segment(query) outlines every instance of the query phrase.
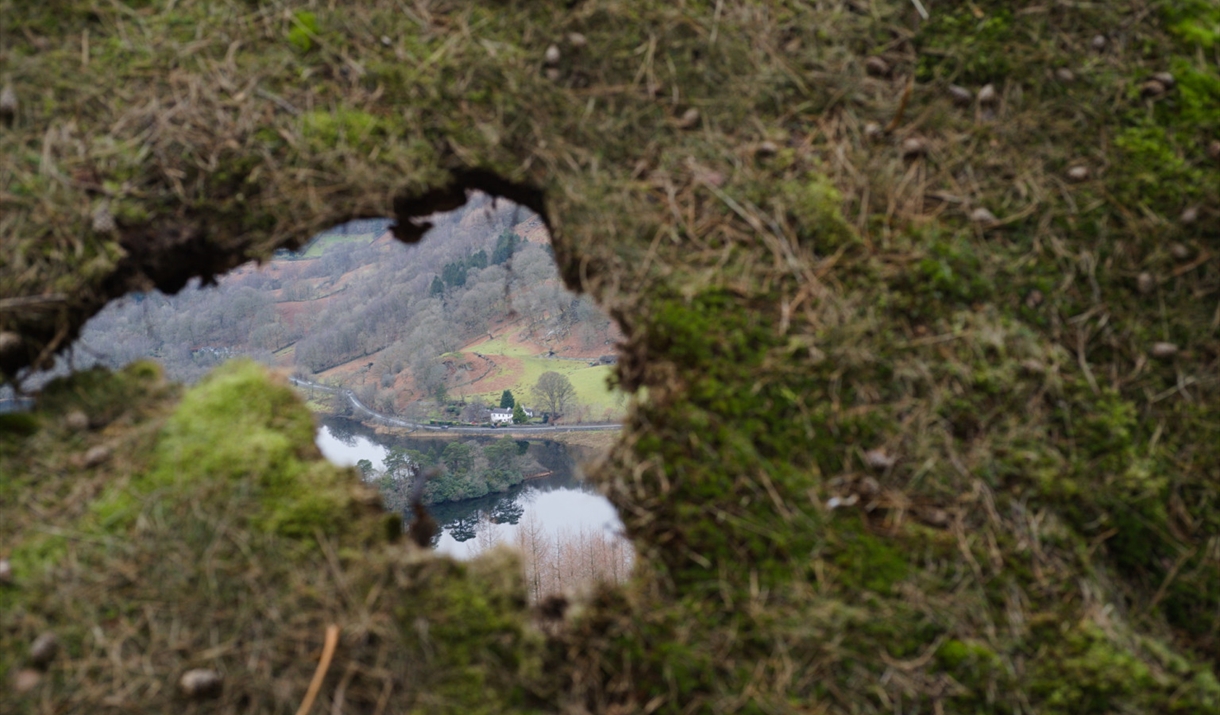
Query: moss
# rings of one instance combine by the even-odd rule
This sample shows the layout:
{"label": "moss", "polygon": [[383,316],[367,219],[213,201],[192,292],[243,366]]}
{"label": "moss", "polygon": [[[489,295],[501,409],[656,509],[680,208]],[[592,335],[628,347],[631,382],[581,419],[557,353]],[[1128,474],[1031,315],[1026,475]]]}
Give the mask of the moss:
{"label": "moss", "polygon": [[23,413],[6,413],[0,415],[0,440],[7,442],[14,441],[20,437],[32,435],[40,428],[40,421],[35,415]]}
{"label": "moss", "polygon": [[[24,7],[7,37],[21,113],[0,137],[8,165],[3,243],[16,258],[0,266],[1,298],[68,293],[66,311],[0,311],[0,328],[28,338],[30,358],[124,290],[224,270],[354,215],[386,215],[475,166],[544,192],[562,273],[613,308],[628,336],[619,372],[640,396],[621,443],[594,479],[613,496],[643,564],[635,584],[598,593],[548,639],[543,670],[507,560],[485,571],[374,549],[359,537],[385,521],[341,515],[337,566],[303,538],[348,497],[329,491],[344,473],[314,466],[307,428],[256,369],[233,368],[142,428],[131,411],[115,410],[108,428],[69,436],[52,410],[37,413],[41,428],[0,451],[0,468],[55,526],[85,534],[59,566],[83,568],[22,595],[23,615],[0,608],[2,653],[46,619],[79,626],[78,641],[149,604],[171,609],[223,643],[280,644],[286,693],[309,682],[314,663],[299,656],[337,615],[399,628],[344,636],[344,654],[379,643],[347,685],[350,696],[380,667],[423,689],[422,701],[393,703],[386,711],[526,708],[603,711],[876,711],[1215,712],[1215,514],[1220,437],[1213,372],[1214,264],[1174,263],[1166,239],[1204,244],[1218,188],[1205,147],[1215,138],[1214,3],[1061,3],[1043,10],[987,0],[934,9],[908,49],[913,5],[889,0],[857,13],[833,3],[584,3],[572,14],[541,4],[435,5],[417,17],[383,0],[311,10],[315,19],[150,2],[146,12],[84,2]],[[59,687],[39,702],[96,704],[115,693],[169,693],[178,662],[217,647],[204,636],[189,645],[125,641],[158,669],[157,680],[129,689],[133,673],[73,658],[67,672],[98,673],[100,695]],[[89,446],[143,429],[149,437],[112,462],[76,476],[69,461]],[[83,376],[53,410],[141,396]],[[1002,91],[995,107],[957,108],[942,90],[948,82]],[[861,127],[894,119],[903,76],[918,78],[896,136],[865,140]],[[119,236],[87,230],[102,193],[119,219]],[[1156,99],[1137,94],[1149,73],[1169,69],[1178,85]],[[900,161],[895,143],[912,133],[928,139],[929,156]],[[1147,344],[1169,338],[1184,348],[1173,362],[1146,361]],[[300,701],[266,696],[226,708],[284,712]],[[897,461],[864,476],[860,452],[883,446]],[[264,657],[254,650],[216,657],[233,673]],[[91,502],[100,488],[102,503],[58,511],[49,491]],[[855,489],[862,500],[826,516],[825,499]],[[1007,219],[986,229],[965,220],[976,205]],[[1192,228],[1167,223],[1190,201],[1202,208]],[[863,64],[874,53],[891,63],[891,76],[867,76]],[[1134,292],[1134,276],[1147,270],[1159,279],[1152,295]],[[1094,179],[1065,183],[1059,173],[1083,162]],[[130,621],[121,630],[141,638],[170,630]],[[562,50],[556,76],[541,60],[551,42]],[[244,694],[274,680],[260,675],[232,684]],[[909,525],[944,511],[952,528]],[[27,518],[3,533],[32,544]],[[676,126],[687,107],[700,110],[698,127]],[[781,145],[771,159],[755,155],[764,138]],[[945,701],[949,677],[967,692]],[[127,582],[135,557],[147,577]],[[4,353],[6,373],[26,366]]]}
{"label": "moss", "polygon": [[1011,46],[1015,42],[1012,13],[1009,8],[986,2],[989,12],[978,11],[977,6],[962,7],[935,13],[930,21],[922,25],[915,42],[921,50],[916,76],[922,81],[946,79],[968,86],[1001,81],[1011,73],[1014,67]]}
{"label": "moss", "polygon": [[850,523],[852,515],[835,521],[838,527],[828,545],[832,560],[839,569],[838,577],[847,592],[864,590],[888,595],[897,583],[907,577],[909,570],[908,556],[890,540],[872,534]]}
{"label": "moss", "polygon": [[417,564],[411,571],[412,581],[398,615],[403,629],[422,651],[434,654],[426,668],[435,684],[421,696],[416,712],[473,713],[518,712],[528,700],[528,684],[540,677],[540,642],[525,628],[525,589],[517,556],[505,550],[499,550],[466,564],[431,559]]}
{"label": "moss", "polygon": [[1178,2],[1166,2],[1161,5],[1161,11],[1166,21],[1169,32],[1186,45],[1210,49],[1220,40],[1220,9],[1207,0],[1182,0]]}
{"label": "moss", "polygon": [[844,197],[822,172],[811,172],[799,180],[782,181],[775,189],[795,222],[801,239],[820,253],[829,254],[846,244],[858,240],[854,232],[843,218],[841,208]]}
{"label": "moss", "polygon": [[1116,707],[1153,699],[1164,684],[1157,681],[1148,667],[1124,648],[1113,643],[1093,624],[1082,624],[1054,638],[1046,653],[1036,660],[1031,678],[1031,689],[1042,712],[1085,714],[1110,712]]}
{"label": "moss", "polygon": [[365,112],[350,110],[340,111],[316,111],[305,114],[302,118],[303,131],[306,139],[319,149],[331,149],[343,145],[357,150],[363,147],[367,150],[379,145],[386,133],[378,118]]}
{"label": "moss", "polygon": [[1123,162],[1117,181],[1119,193],[1125,199],[1166,210],[1198,196],[1203,182],[1203,174],[1189,163],[1170,139],[1169,131],[1163,126],[1145,124],[1123,130],[1115,139],[1115,146],[1122,152]]}
{"label": "moss", "polygon": [[292,17],[292,26],[287,35],[288,42],[300,52],[307,52],[314,47],[314,39],[318,37],[320,32],[317,16],[314,12],[301,10],[294,13]]}

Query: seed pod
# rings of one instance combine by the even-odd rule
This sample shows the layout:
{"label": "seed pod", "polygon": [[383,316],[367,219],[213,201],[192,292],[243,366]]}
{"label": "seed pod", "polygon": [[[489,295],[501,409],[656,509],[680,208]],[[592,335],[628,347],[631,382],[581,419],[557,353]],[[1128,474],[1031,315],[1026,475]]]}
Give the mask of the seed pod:
{"label": "seed pod", "polygon": [[65,423],[68,428],[74,431],[80,432],[89,428],[89,420],[87,415],[81,410],[73,410],[65,418]]}
{"label": "seed pod", "polygon": [[84,467],[89,468],[97,466],[106,461],[111,455],[110,449],[102,445],[98,445],[89,449],[84,456]]}
{"label": "seed pod", "polygon": [[978,100],[981,105],[987,105],[994,104],[998,99],[998,94],[993,84],[989,83],[980,89],[978,96]]}
{"label": "seed pod", "polygon": [[116,223],[107,203],[103,202],[96,207],[92,214],[91,223],[91,227],[94,232],[101,233],[108,233],[116,230]]}
{"label": "seed pod", "polygon": [[778,150],[777,145],[771,141],[767,140],[758,144],[755,150],[756,154],[760,156],[772,156],[776,154]]}
{"label": "seed pod", "polygon": [[1086,180],[1090,177],[1090,171],[1087,166],[1077,165],[1070,168],[1067,173],[1067,177],[1072,181],[1077,182],[1082,182]]}
{"label": "seed pod", "polygon": [[13,678],[13,691],[19,695],[27,693],[37,687],[42,678],[42,674],[36,670],[28,668],[24,668],[17,671]]}
{"label": "seed pod", "polygon": [[926,143],[923,139],[916,137],[912,137],[903,141],[901,148],[901,153],[904,158],[912,158],[924,155],[927,151]]}
{"label": "seed pod", "polygon": [[16,333],[11,331],[0,331],[0,355],[16,350],[22,343],[20,336]]}
{"label": "seed pod", "polygon": [[16,93],[11,84],[6,84],[0,91],[0,118],[6,121],[11,121],[15,116],[17,111],[18,105]]}
{"label": "seed pod", "polygon": [[883,132],[881,126],[876,122],[870,121],[865,123],[863,130],[865,137],[871,140],[874,140],[881,136]]}
{"label": "seed pod", "polygon": [[1030,358],[1025,360],[1020,363],[1022,370],[1030,374],[1041,374],[1045,373],[1046,369],[1042,362],[1038,360]]}
{"label": "seed pod", "polygon": [[582,33],[576,32],[571,32],[567,37],[569,44],[576,48],[584,48],[587,44],[587,38]]}
{"label": "seed pod", "polygon": [[1170,245],[1169,250],[1172,256],[1179,261],[1188,259],[1193,254],[1189,247],[1181,243],[1175,242]]}
{"label": "seed pod", "polygon": [[869,450],[864,453],[864,460],[868,467],[881,471],[891,468],[896,463],[896,459],[881,448]]}
{"label": "seed pod", "polygon": [[1162,84],[1166,89],[1170,89],[1174,87],[1176,83],[1174,75],[1168,72],[1160,72],[1153,74],[1152,79]]}
{"label": "seed pod", "polygon": [[1156,282],[1153,276],[1147,272],[1141,272],[1137,277],[1137,288],[1140,293],[1145,295],[1150,293],[1156,288]]}
{"label": "seed pod", "polygon": [[57,637],[51,632],[46,632],[37,637],[31,645],[29,656],[30,663],[36,667],[44,669],[54,658],[58,650],[59,645]]}
{"label": "seed pod", "polygon": [[891,65],[882,58],[877,56],[870,56],[865,61],[865,67],[868,74],[874,76],[885,76],[889,74]]}
{"label": "seed pod", "polygon": [[1150,354],[1155,358],[1160,359],[1169,359],[1177,355],[1179,351],[1179,347],[1175,344],[1167,342],[1158,342],[1153,344],[1150,350]]}
{"label": "seed pod", "polygon": [[964,87],[956,85],[949,85],[948,90],[949,94],[955,104],[962,106],[968,105],[973,99],[973,93],[968,89]]}
{"label": "seed pod", "polygon": [[698,125],[700,118],[700,112],[694,107],[687,109],[677,123],[678,127],[682,129],[691,129]]}
{"label": "seed pod", "polygon": [[561,57],[560,51],[557,45],[551,44],[553,45],[548,46],[544,54],[544,61],[546,65],[557,65]]}
{"label": "seed pod", "polygon": [[1155,98],[1159,97],[1165,93],[1166,89],[1165,85],[1154,79],[1145,82],[1141,85],[1140,90],[1141,96],[1148,98]]}
{"label": "seed pod", "polygon": [[982,224],[990,224],[998,221],[994,214],[984,207],[977,207],[970,214],[971,221]]}
{"label": "seed pod", "polygon": [[392,44],[392,39],[387,35],[381,35],[380,40],[381,44],[386,47],[390,47]]}
{"label": "seed pod", "polygon": [[1062,82],[1067,83],[1072,83],[1075,79],[1075,75],[1073,71],[1067,68],[1058,68],[1055,73],[1057,79]]}
{"label": "seed pod", "polygon": [[191,699],[198,699],[213,698],[220,695],[223,685],[223,678],[218,672],[208,669],[192,669],[182,675],[179,681],[179,688],[185,696]]}
{"label": "seed pod", "polygon": [[1107,39],[1104,35],[1098,34],[1091,39],[1091,45],[1094,50],[1099,51],[1104,50],[1107,44]]}
{"label": "seed pod", "polygon": [[1198,208],[1193,206],[1185,209],[1182,213],[1179,220],[1184,225],[1192,225],[1198,220]]}

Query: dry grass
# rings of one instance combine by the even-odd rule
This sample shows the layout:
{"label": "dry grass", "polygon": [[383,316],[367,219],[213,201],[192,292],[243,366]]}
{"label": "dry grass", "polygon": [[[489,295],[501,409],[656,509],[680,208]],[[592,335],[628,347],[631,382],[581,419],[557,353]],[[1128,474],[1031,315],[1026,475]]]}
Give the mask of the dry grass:
{"label": "dry grass", "polygon": [[[12,78],[24,108],[0,141],[4,215],[3,299],[65,292],[65,301],[0,311],[0,326],[24,341],[0,356],[10,373],[69,338],[87,313],[134,285],[219,270],[355,214],[412,216],[460,202],[464,186],[532,201],[543,191],[557,259],[567,283],[590,292],[619,320],[627,337],[618,375],[626,390],[646,387],[612,456],[598,472],[641,556],[633,584],[600,592],[551,637],[539,678],[517,677],[549,708],[614,712],[1213,712],[1220,702],[1215,666],[1220,580],[1216,557],[1217,359],[1216,171],[1207,150],[1220,128],[1203,108],[1218,100],[1215,49],[1184,38],[1179,22],[1208,27],[1215,5],[1130,2],[1078,6],[985,2],[938,8],[924,25],[908,1],[715,4],[585,2],[574,8],[373,4],[319,15],[317,45],[303,53],[284,39],[295,25],[287,5],[233,6],[206,18],[201,8],[63,11],[60,23],[35,16],[6,34]],[[89,22],[91,42],[114,37],[115,53],[69,74]],[[979,88],[994,81],[997,103],[954,106],[948,84]],[[169,72],[152,71],[123,54],[123,37],[139,39]],[[47,75],[66,76],[61,98],[41,106],[26,99]],[[87,230],[102,199],[119,206],[117,234]],[[455,670],[477,660],[460,640],[433,643]],[[1161,96],[1141,95],[1141,82],[1168,70],[1178,84]],[[118,183],[113,196],[74,181],[81,170]],[[121,88],[110,97],[87,92],[98,71]],[[318,648],[326,619],[310,610],[308,630]],[[518,610],[484,609],[473,621],[494,623]],[[882,56],[889,75],[869,75],[865,57]],[[303,666],[290,680],[302,693],[313,670]],[[1171,358],[1150,354],[1156,341],[1179,347]],[[979,206],[997,216],[996,224],[968,220]],[[543,67],[548,44],[562,48],[559,64]],[[1193,204],[1202,207],[1192,225],[1177,218]],[[1070,179],[1073,165],[1088,166],[1087,180]]]}

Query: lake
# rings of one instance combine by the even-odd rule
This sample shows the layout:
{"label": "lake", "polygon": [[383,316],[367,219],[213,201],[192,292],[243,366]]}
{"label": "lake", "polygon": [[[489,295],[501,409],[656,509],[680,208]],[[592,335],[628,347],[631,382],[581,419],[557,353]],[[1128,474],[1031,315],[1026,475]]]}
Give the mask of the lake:
{"label": "lake", "polygon": [[[472,557],[492,541],[513,543],[522,524],[540,524],[553,539],[580,530],[596,530],[611,535],[621,534],[622,526],[612,505],[591,486],[582,481],[580,466],[582,458],[562,443],[548,440],[529,440],[528,455],[548,472],[549,476],[529,480],[504,492],[473,499],[430,505],[429,511],[442,527],[437,550],[460,558]],[[342,466],[354,466],[361,459],[368,460],[380,471],[391,446],[427,451],[452,441],[490,441],[496,438],[416,438],[379,435],[360,423],[337,417],[325,416],[321,419],[316,441],[323,454],[331,461]]]}

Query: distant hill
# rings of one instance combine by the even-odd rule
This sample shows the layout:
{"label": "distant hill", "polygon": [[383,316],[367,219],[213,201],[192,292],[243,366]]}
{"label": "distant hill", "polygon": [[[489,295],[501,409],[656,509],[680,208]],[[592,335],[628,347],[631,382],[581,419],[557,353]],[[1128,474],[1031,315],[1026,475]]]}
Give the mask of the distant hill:
{"label": "distant hill", "polygon": [[618,328],[587,299],[569,293],[558,278],[543,221],[516,206],[477,197],[461,211],[436,217],[428,239],[413,247],[392,239],[385,220],[354,222],[320,236],[298,253],[279,253],[266,266],[247,265],[223,277],[215,287],[191,287],[170,298],[155,292],[115,302],[88,324],[80,342],[83,359],[117,366],[146,355],[160,360],[173,378],[192,382],[221,361],[243,354],[318,381],[354,389],[365,402],[384,412],[422,417],[459,416],[462,407],[480,403],[496,404],[506,388],[528,403],[531,386],[544,371],[557,371],[571,379],[577,399],[566,418],[599,420],[618,416],[622,400],[606,388],[611,367],[598,359],[613,354]]}

